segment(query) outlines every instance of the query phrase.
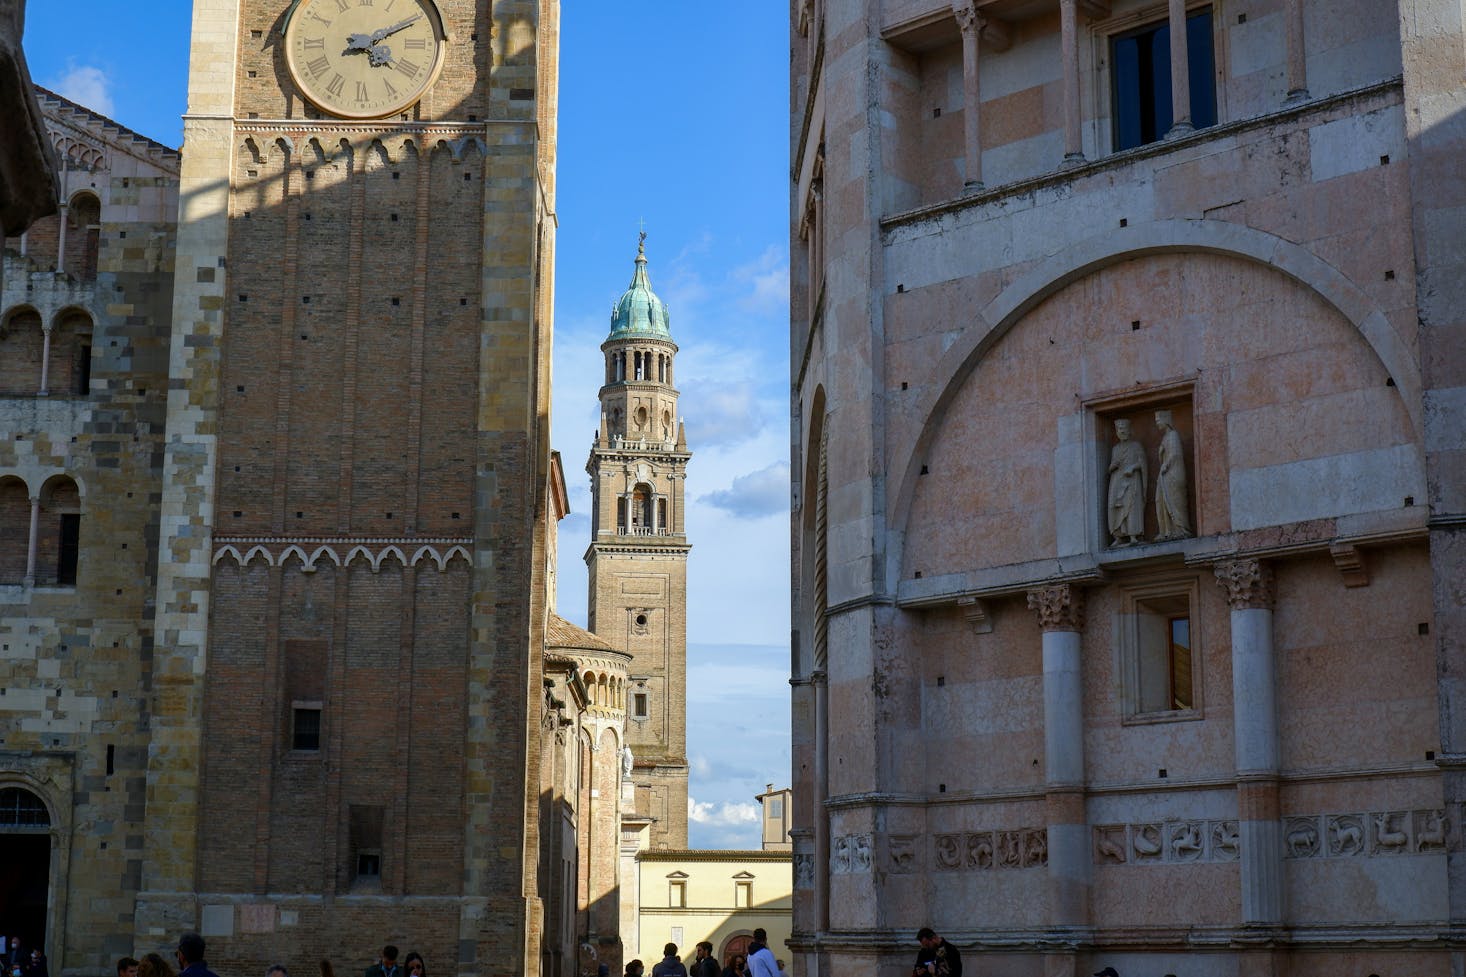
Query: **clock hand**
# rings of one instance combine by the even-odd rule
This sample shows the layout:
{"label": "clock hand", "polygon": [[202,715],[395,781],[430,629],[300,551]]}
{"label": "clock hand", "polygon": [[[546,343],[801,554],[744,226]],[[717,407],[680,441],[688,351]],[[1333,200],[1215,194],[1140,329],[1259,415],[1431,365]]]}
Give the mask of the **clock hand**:
{"label": "clock hand", "polygon": [[371,36],[371,43],[377,43],[389,36],[404,29],[423,17],[423,13],[418,13],[411,17],[391,26],[374,31]]}
{"label": "clock hand", "polygon": [[371,48],[369,55],[370,65],[374,67],[393,64],[394,60],[390,46],[385,44],[380,44]]}
{"label": "clock hand", "polygon": [[371,51],[373,46],[387,37],[404,29],[422,18],[423,14],[419,13],[412,17],[390,26],[375,31],[370,34],[356,33],[348,35],[346,53],[362,51]]}

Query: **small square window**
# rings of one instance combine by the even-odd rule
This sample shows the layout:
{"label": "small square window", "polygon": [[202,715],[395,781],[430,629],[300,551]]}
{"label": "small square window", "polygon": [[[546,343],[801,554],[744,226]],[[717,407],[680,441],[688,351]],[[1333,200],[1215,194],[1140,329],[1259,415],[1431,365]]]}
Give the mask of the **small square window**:
{"label": "small square window", "polygon": [[1198,590],[1195,578],[1126,588],[1117,628],[1124,663],[1125,719],[1144,722],[1201,718],[1200,652],[1197,623]]}
{"label": "small square window", "polygon": [[381,875],[381,857],[380,852],[370,851],[362,851],[357,853],[355,877],[359,880],[379,879]]}
{"label": "small square window", "polygon": [[645,692],[633,693],[633,719],[646,720],[649,716],[649,694]]}
{"label": "small square window", "polygon": [[322,710],[319,705],[309,704],[296,704],[292,711],[293,716],[291,742],[291,749],[297,751],[319,751],[321,742]]}
{"label": "small square window", "polygon": [[[1110,42],[1114,140],[1114,149],[1118,151],[1148,144],[1164,138],[1174,124],[1172,98],[1169,23],[1163,21],[1113,36]],[[1192,127],[1200,129],[1214,125],[1217,120],[1215,72],[1211,7],[1189,14],[1186,20],[1188,75]]]}

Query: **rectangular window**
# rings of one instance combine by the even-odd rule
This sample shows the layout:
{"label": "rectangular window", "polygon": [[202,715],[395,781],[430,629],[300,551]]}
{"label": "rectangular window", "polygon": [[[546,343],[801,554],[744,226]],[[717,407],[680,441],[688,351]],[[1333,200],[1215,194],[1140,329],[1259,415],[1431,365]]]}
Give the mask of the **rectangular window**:
{"label": "rectangular window", "polygon": [[60,517],[60,529],[57,568],[57,585],[62,586],[74,586],[77,581],[79,550],[80,515],[75,513],[63,513]]}
{"label": "rectangular window", "polygon": [[1127,588],[1117,634],[1123,650],[1126,718],[1144,721],[1200,718],[1201,700],[1195,623],[1195,610],[1198,594],[1194,580]]}
{"label": "rectangular window", "polygon": [[384,830],[385,807],[377,805],[352,805],[348,807],[351,881],[352,885],[370,889],[380,886],[382,871],[382,845]]}
{"label": "rectangular window", "polygon": [[633,693],[633,719],[646,720],[649,716],[649,697],[648,693],[642,692]]}
{"label": "rectangular window", "polygon": [[291,742],[291,749],[297,751],[319,751],[321,742],[322,714],[321,703],[304,703],[296,702],[293,707],[293,716]]}
{"label": "rectangular window", "polygon": [[686,884],[684,880],[671,880],[669,884],[669,908],[686,908]]}
{"label": "rectangular window", "polygon": [[[1169,24],[1161,21],[1111,38],[1111,55],[1114,149],[1119,151],[1154,142],[1163,138],[1174,124],[1172,97]],[[1186,26],[1189,88],[1192,126],[1199,129],[1214,125],[1217,121],[1214,55],[1211,8],[1206,8],[1188,15]]]}
{"label": "rectangular window", "polygon": [[738,881],[735,886],[735,908],[742,909],[746,909],[752,907],[752,883],[749,881]]}
{"label": "rectangular window", "polygon": [[780,819],[783,815],[783,802],[782,798],[772,798],[769,803],[769,815],[770,819]]}

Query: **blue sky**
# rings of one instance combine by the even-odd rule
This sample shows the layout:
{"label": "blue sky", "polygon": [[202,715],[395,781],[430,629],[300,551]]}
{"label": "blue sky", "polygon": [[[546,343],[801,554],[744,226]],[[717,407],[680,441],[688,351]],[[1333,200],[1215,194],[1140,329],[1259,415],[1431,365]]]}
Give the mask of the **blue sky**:
{"label": "blue sky", "polygon": [[[561,524],[559,612],[583,626],[586,616],[584,551],[589,539],[589,484],[583,468],[598,421],[597,393],[611,306],[630,280],[638,230],[644,220],[652,286],[670,306],[673,334],[680,347],[677,376],[693,459],[689,469],[689,739],[694,847],[758,847],[754,797],[769,782],[783,787],[789,780],[788,654],[789,624],[787,245],[788,156],[787,3],[777,0],[712,5],[676,0],[564,0],[562,7],[557,281],[553,437],[570,482],[572,515]],[[164,144],[181,144],[191,6],[187,0],[148,0],[145,23],[134,5],[109,0],[31,1],[27,6],[25,48],[35,80]]]}

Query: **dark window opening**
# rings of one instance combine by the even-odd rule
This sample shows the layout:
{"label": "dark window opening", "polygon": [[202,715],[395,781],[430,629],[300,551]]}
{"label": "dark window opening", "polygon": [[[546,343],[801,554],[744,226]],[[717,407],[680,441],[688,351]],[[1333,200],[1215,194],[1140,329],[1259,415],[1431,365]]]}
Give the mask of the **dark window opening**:
{"label": "dark window opening", "polygon": [[91,366],[91,358],[92,346],[87,343],[82,343],[78,346],[73,393],[80,395],[85,395],[89,393]]}
{"label": "dark window opening", "polygon": [[293,711],[292,738],[292,749],[298,751],[319,751],[321,742],[322,710],[317,707],[295,707]]}
{"label": "dark window opening", "polygon": [[649,715],[649,698],[648,693],[633,693],[633,718],[643,720],[647,719]]}
{"label": "dark window opening", "polygon": [[380,853],[362,851],[357,854],[355,875],[357,879],[365,879],[380,878],[381,872],[381,860]]}
{"label": "dark window opening", "polygon": [[50,818],[44,803],[36,795],[25,789],[12,787],[0,789],[0,826],[9,827],[46,827],[50,825]]}
{"label": "dark window opening", "polygon": [[63,586],[74,586],[77,580],[79,549],[80,514],[64,513],[60,517],[60,532],[56,576],[57,584]]}
{"label": "dark window opening", "polygon": [[[1119,35],[1111,40],[1112,87],[1115,149],[1119,151],[1151,143],[1163,138],[1173,126],[1169,24],[1164,22]],[[1186,24],[1191,123],[1197,129],[1216,125],[1215,67],[1210,7],[1189,15]]]}

